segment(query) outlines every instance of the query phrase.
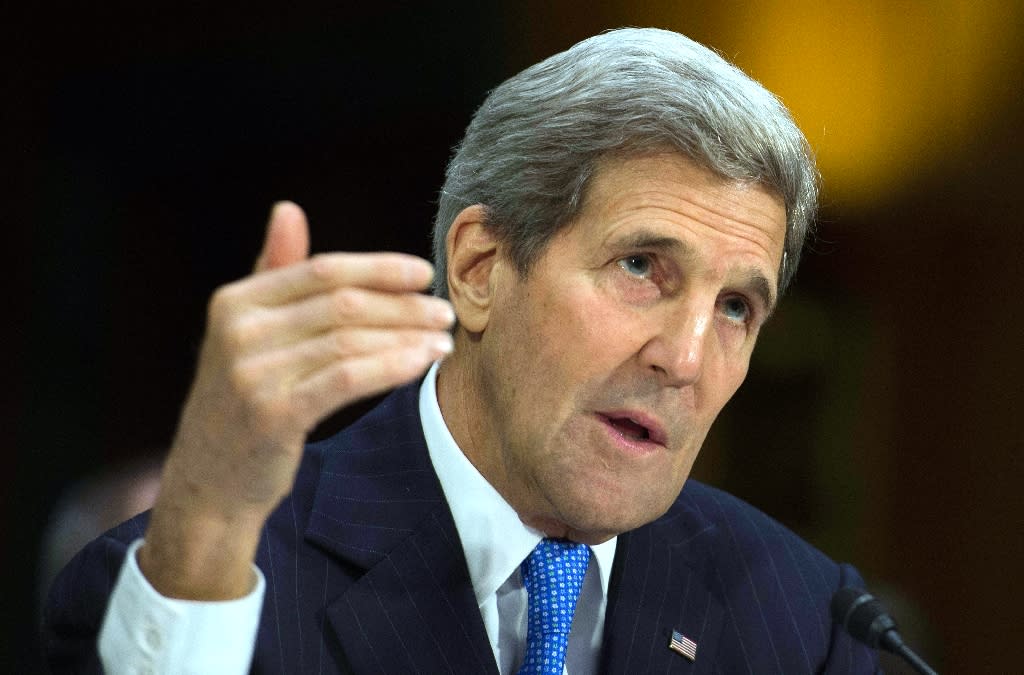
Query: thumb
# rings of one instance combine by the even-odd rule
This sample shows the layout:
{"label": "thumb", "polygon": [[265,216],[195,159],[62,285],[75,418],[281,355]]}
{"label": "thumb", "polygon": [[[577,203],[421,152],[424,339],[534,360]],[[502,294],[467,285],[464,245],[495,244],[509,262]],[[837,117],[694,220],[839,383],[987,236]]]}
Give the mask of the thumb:
{"label": "thumb", "polygon": [[309,232],[307,220],[304,211],[295,203],[288,201],[280,201],[273,206],[268,223],[263,246],[255,265],[255,273],[289,265],[306,259],[309,254]]}

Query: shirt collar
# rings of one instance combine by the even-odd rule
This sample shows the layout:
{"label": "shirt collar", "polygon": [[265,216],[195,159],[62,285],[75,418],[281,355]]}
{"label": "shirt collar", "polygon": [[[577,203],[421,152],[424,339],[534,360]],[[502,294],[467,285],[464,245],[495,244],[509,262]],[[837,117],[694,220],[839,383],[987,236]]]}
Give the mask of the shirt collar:
{"label": "shirt collar", "polygon": [[[420,388],[419,407],[421,422],[431,460],[439,479],[463,546],[478,606],[487,601],[516,570],[543,537],[543,533],[525,525],[514,510],[472,464],[457,445],[441,414],[436,393],[438,362],[431,367]],[[617,540],[613,539],[592,547],[592,562],[597,562],[603,594],[607,593]]]}

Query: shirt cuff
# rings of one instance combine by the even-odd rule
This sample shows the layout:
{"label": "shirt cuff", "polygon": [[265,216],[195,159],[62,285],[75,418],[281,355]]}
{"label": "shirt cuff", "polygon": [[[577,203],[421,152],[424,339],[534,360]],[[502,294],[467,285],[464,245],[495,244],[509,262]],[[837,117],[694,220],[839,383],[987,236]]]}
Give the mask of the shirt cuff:
{"label": "shirt cuff", "polygon": [[248,672],[252,658],[265,590],[265,579],[258,567],[253,565],[254,585],[249,594],[238,599],[225,601],[196,601],[166,598],[158,593],[143,576],[136,559],[136,552],[143,542],[141,538],[130,545],[110,599],[99,638],[99,653],[106,673],[114,674],[175,673],[203,673],[244,674]]}

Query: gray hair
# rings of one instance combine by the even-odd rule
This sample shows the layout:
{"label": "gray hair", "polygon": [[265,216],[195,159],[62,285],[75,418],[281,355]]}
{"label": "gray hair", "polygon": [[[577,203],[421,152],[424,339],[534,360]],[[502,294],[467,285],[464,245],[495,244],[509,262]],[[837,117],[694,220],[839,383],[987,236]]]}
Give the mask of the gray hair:
{"label": "gray hair", "polygon": [[459,211],[473,204],[484,205],[487,225],[494,228],[519,272],[525,276],[553,236],[580,212],[588,184],[602,159],[610,155],[629,156],[667,149],[678,151],[702,167],[726,179],[761,184],[777,192],[786,204],[787,228],[779,276],[780,297],[794,275],[817,202],[818,175],[808,143],[781,102],[765,88],[705,46],[669,30],[632,28],[610,31],[588,39],[525,70],[496,87],[477,110],[448,167],[434,224],[435,293],[446,298],[446,236]]}

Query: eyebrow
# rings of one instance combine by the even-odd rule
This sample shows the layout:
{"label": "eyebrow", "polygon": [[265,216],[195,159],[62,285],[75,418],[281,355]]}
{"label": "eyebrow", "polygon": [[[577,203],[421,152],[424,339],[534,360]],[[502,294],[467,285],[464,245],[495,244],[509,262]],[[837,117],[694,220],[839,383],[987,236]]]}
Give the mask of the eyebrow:
{"label": "eyebrow", "polygon": [[[611,246],[617,249],[643,249],[654,250],[672,254],[682,258],[684,262],[692,262],[697,256],[695,250],[685,242],[679,239],[658,234],[642,229],[630,233],[611,242]],[[747,268],[745,274],[744,286],[751,289],[753,293],[759,297],[765,307],[766,318],[774,312],[776,301],[773,284],[762,272],[755,268]]]}
{"label": "eyebrow", "polygon": [[637,230],[611,242],[611,246],[617,249],[651,249],[679,255],[688,261],[695,259],[696,253],[686,242],[676,238],[655,234],[646,230]]}
{"label": "eyebrow", "polygon": [[765,319],[773,314],[776,305],[775,298],[771,282],[762,274],[756,270],[750,270],[747,274],[746,284],[753,289],[754,293],[759,296],[764,304],[766,314]]}

